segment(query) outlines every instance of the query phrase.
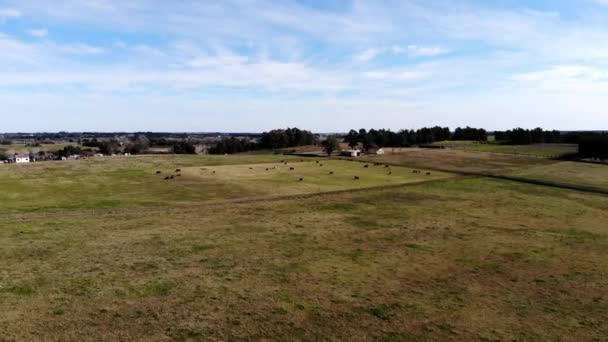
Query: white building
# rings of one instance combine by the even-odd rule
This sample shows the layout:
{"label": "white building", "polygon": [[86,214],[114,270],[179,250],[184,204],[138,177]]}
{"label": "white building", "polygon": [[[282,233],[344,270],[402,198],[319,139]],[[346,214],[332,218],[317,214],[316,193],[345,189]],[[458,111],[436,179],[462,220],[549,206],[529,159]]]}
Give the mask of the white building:
{"label": "white building", "polygon": [[30,156],[29,154],[21,153],[16,153],[9,161],[12,163],[29,163],[30,161]]}
{"label": "white building", "polygon": [[361,151],[357,149],[354,149],[350,150],[342,151],[342,153],[341,153],[343,156],[356,157],[360,156],[361,152]]}

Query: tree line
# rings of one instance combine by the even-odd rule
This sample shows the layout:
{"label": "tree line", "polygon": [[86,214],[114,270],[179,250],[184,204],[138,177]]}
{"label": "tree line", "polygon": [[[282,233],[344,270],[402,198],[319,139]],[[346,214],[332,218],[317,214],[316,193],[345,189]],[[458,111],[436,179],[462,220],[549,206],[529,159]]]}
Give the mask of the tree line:
{"label": "tree line", "polygon": [[208,151],[211,154],[228,154],[267,149],[277,149],[300,146],[317,144],[318,140],[314,134],[310,131],[304,130],[297,128],[288,128],[284,129],[275,129],[267,132],[263,132],[258,143],[253,142],[249,139],[243,139],[232,137],[225,137]]}
{"label": "tree line", "polygon": [[578,137],[579,152],[579,156],[583,158],[602,159],[608,159],[608,133],[592,133],[590,134],[583,134]]}
{"label": "tree line", "polygon": [[395,132],[384,129],[371,129],[368,131],[364,129],[355,130],[351,129],[348,134],[343,139],[349,146],[354,148],[360,144],[366,149],[374,147],[409,147],[413,145],[417,145],[428,144],[439,141],[456,140],[464,140],[487,141],[487,130],[468,127],[463,128],[459,127],[452,133],[448,127],[434,126],[436,127],[426,127],[415,130],[402,130]]}
{"label": "tree line", "polygon": [[516,145],[523,145],[539,143],[561,143],[561,133],[556,130],[544,130],[540,127],[531,130],[520,128],[504,131],[497,131],[494,133],[496,142],[506,143]]}

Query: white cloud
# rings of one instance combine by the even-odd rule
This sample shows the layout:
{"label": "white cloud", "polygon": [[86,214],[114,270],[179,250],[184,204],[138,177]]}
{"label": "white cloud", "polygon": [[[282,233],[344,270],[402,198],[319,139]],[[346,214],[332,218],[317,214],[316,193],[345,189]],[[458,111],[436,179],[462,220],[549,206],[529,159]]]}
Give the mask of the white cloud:
{"label": "white cloud", "polygon": [[28,33],[29,34],[34,37],[41,38],[46,37],[48,34],[48,30],[45,28],[41,28],[43,29],[31,29],[27,31]]}
{"label": "white cloud", "polygon": [[65,53],[71,54],[82,55],[90,55],[99,54],[104,52],[103,48],[90,45],[82,43],[77,43],[75,44],[59,46],[59,50]]}
{"label": "white cloud", "polygon": [[19,10],[11,8],[0,8],[0,22],[9,19],[17,18],[21,17],[22,13]]}
{"label": "white cloud", "polygon": [[450,52],[440,47],[428,47],[413,45],[408,45],[407,50],[411,55],[422,57],[431,57],[441,55]]}
{"label": "white cloud", "polygon": [[373,59],[383,52],[382,51],[381,49],[370,48],[363,51],[359,53],[354,57],[355,61],[363,63],[367,62]]}
{"label": "white cloud", "polygon": [[608,84],[608,70],[603,70],[599,68],[585,65],[560,65],[544,70],[526,73],[519,73],[508,78],[513,81],[526,82],[537,82],[552,83],[558,86],[563,84],[563,82],[574,81],[581,81]]}

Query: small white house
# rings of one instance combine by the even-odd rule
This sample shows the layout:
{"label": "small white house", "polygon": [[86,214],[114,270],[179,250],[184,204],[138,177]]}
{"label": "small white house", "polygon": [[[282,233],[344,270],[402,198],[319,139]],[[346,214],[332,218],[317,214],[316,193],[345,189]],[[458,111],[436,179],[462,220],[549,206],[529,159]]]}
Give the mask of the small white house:
{"label": "small white house", "polygon": [[351,157],[356,157],[360,156],[361,152],[359,149],[351,149],[353,150],[348,150],[342,151],[341,155]]}
{"label": "small white house", "polygon": [[16,153],[10,160],[11,163],[29,163],[30,161],[30,156],[29,154],[21,153]]}

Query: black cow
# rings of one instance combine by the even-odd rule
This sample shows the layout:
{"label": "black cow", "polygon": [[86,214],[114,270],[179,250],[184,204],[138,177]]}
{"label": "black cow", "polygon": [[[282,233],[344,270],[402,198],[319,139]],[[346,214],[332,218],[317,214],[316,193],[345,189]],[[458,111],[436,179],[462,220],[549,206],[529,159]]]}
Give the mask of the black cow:
{"label": "black cow", "polygon": [[354,176],[354,180],[359,180],[360,179],[359,176]]}
{"label": "black cow", "polygon": [[161,171],[156,171],[156,174],[161,174]]}

